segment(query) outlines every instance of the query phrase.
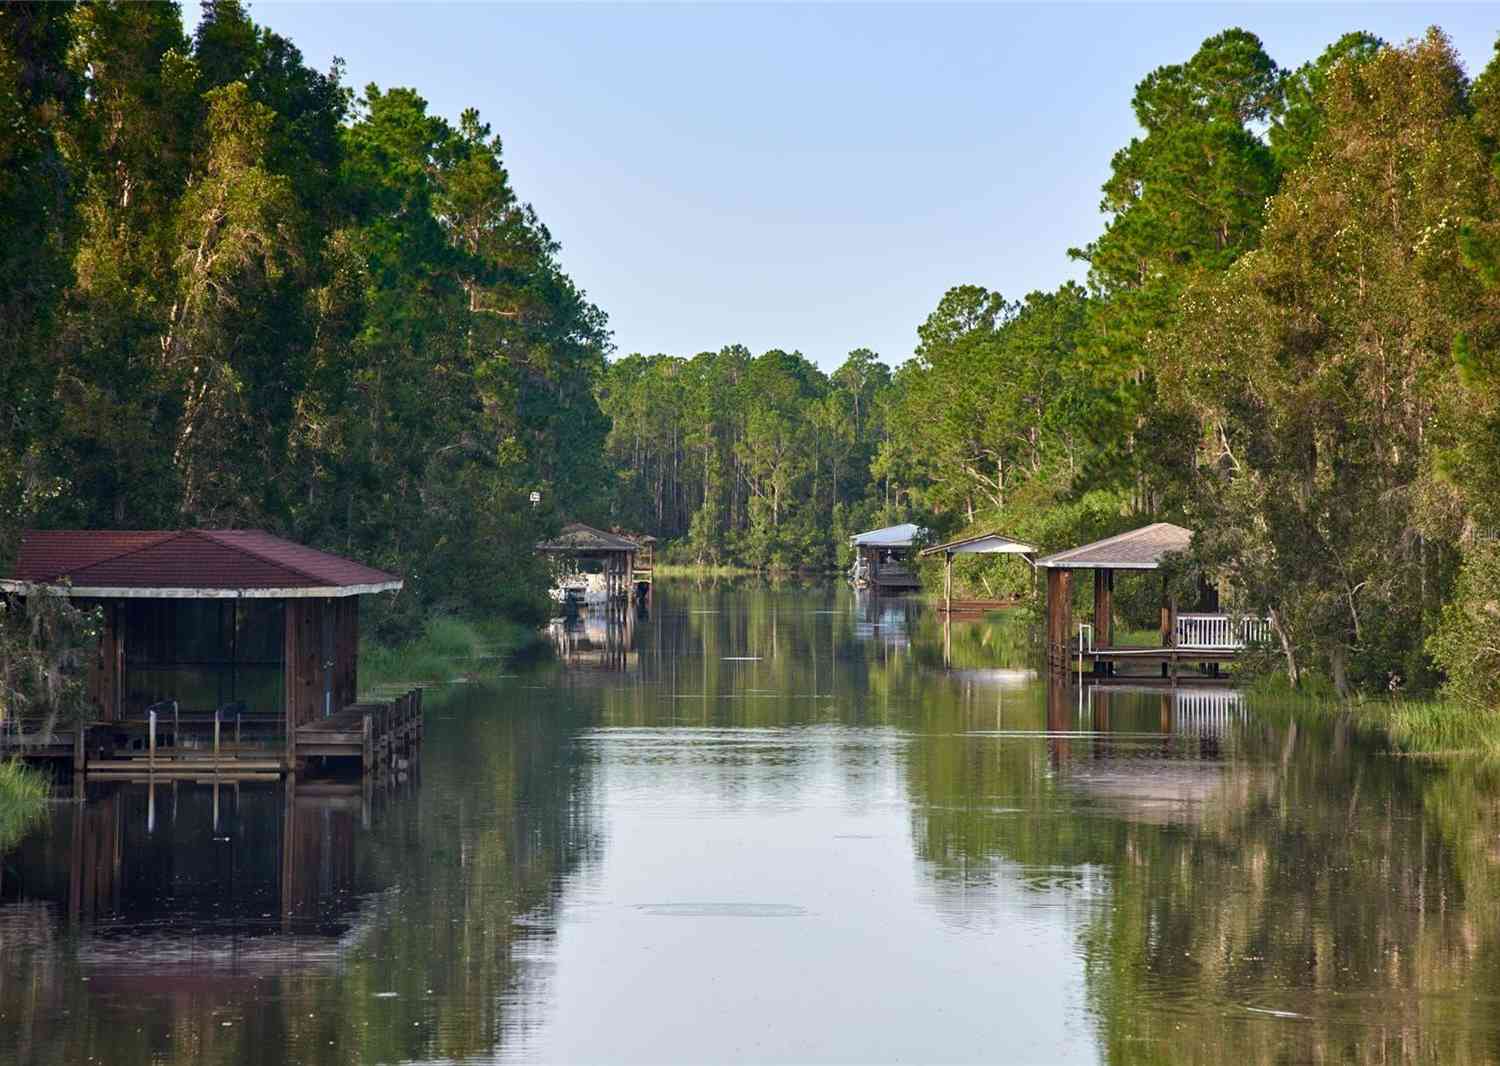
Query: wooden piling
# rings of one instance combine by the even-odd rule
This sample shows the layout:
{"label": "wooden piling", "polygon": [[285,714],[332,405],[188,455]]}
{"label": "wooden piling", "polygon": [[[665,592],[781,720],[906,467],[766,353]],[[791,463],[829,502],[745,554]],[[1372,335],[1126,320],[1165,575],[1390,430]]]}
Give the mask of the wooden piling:
{"label": "wooden piling", "polygon": [[[1107,648],[1113,645],[1112,632],[1114,576],[1113,569],[1100,568],[1094,571],[1093,632],[1095,647]],[[1107,673],[1109,669],[1108,663],[1096,659],[1094,666],[1096,673]]]}
{"label": "wooden piling", "polygon": [[1046,628],[1047,650],[1049,672],[1055,676],[1065,676],[1069,670],[1068,642],[1070,638],[1072,626],[1072,570],[1051,567],[1047,572],[1047,624]]}

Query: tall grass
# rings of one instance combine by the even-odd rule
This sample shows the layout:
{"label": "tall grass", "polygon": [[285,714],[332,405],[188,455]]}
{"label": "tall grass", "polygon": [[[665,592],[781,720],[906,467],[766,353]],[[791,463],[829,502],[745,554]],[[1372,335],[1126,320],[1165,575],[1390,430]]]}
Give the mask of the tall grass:
{"label": "tall grass", "polygon": [[759,572],[751,568],[732,564],[715,565],[692,563],[657,563],[653,573],[656,578],[744,577],[755,575]]}
{"label": "tall grass", "polygon": [[519,623],[501,619],[478,621],[449,616],[439,616],[428,621],[421,636],[411,642],[393,647],[361,640],[359,678],[361,693],[376,695],[418,684],[442,684],[462,680],[477,680],[500,673],[508,660],[540,643],[541,638],[535,631]]}
{"label": "tall grass", "polygon": [[1500,714],[1440,700],[1375,700],[1355,705],[1355,713],[1368,727],[1380,728],[1394,749],[1407,754],[1428,756],[1477,755],[1493,758],[1500,757]]}
{"label": "tall grass", "polygon": [[1339,699],[1328,680],[1315,678],[1294,690],[1281,675],[1258,677],[1247,689],[1247,695],[1256,709],[1273,721],[1280,719],[1346,721],[1357,733],[1397,754],[1434,758],[1453,757],[1500,758],[1500,713],[1471,707],[1441,699],[1408,699],[1381,697]]}
{"label": "tall grass", "polygon": [[42,818],[49,792],[48,781],[44,775],[22,764],[19,759],[0,760],[0,852],[6,851]]}

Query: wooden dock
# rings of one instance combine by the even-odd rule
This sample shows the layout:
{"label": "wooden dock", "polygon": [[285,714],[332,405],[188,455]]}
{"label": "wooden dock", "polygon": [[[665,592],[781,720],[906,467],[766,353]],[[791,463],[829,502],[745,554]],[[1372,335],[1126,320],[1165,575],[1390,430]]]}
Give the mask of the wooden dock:
{"label": "wooden dock", "polygon": [[946,613],[955,616],[977,617],[992,612],[1014,608],[1022,602],[1016,597],[1001,599],[954,599],[950,601],[940,601],[935,608],[940,613]]}
{"label": "wooden dock", "polygon": [[410,765],[418,756],[423,734],[422,689],[413,689],[390,701],[359,701],[328,717],[315,719],[297,727],[293,738],[286,738],[281,716],[240,713],[185,714],[173,708],[136,719],[79,723],[45,733],[42,722],[13,722],[0,729],[0,754],[65,762],[77,773],[112,779],[168,779],[209,780],[219,777],[244,779],[273,778],[305,768],[311,758],[333,766],[341,762],[369,776]]}
{"label": "wooden dock", "polygon": [[415,689],[390,702],[357,702],[329,717],[315,720],[297,728],[294,747],[296,762],[301,765],[311,758],[357,760],[363,774],[381,773],[415,757],[423,738],[422,689]]}

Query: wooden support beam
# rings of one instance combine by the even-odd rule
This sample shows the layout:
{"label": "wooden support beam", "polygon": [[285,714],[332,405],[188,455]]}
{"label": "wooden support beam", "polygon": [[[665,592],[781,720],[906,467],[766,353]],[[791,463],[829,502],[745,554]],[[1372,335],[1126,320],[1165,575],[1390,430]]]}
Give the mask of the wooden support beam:
{"label": "wooden support beam", "polygon": [[1094,574],[1094,591],[1093,622],[1095,646],[1111,647],[1113,643],[1112,625],[1113,611],[1114,571],[1109,569],[1095,569]]}
{"label": "wooden support beam", "polygon": [[[1112,626],[1113,610],[1114,570],[1105,568],[1094,569],[1093,629],[1095,646],[1105,648],[1112,646],[1113,642]],[[1095,660],[1095,673],[1108,673],[1110,668],[1107,663]]]}
{"label": "wooden support beam", "polygon": [[1047,572],[1047,651],[1049,672],[1058,676],[1066,675],[1069,667],[1068,644],[1072,627],[1072,571],[1065,569],[1049,568]]}
{"label": "wooden support beam", "polygon": [[[1161,645],[1164,648],[1173,647],[1177,607],[1171,592],[1167,573],[1163,571],[1161,575],[1160,637]],[[1176,675],[1169,661],[1163,661],[1162,666],[1162,676],[1171,679]]]}
{"label": "wooden support beam", "polygon": [[944,552],[945,566],[945,612],[951,616],[952,606],[952,584],[953,552]]}

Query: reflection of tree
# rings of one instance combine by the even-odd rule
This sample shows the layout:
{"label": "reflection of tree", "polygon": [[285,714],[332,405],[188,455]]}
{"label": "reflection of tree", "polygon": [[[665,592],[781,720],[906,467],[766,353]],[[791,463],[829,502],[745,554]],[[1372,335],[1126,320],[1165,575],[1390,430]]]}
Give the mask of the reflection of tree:
{"label": "reflection of tree", "polygon": [[[1068,740],[1065,754],[1041,741],[959,735],[995,727],[996,707],[962,690],[928,700],[925,727],[908,749],[914,842],[940,909],[954,921],[972,921],[977,903],[1003,879],[1043,894],[1061,888],[1077,900],[1089,1004],[1107,1060],[1127,1062],[1219,1062],[1227,1052],[1244,1061],[1492,1061],[1500,1052],[1500,1025],[1486,1009],[1500,989],[1500,885],[1495,842],[1500,825],[1500,770],[1441,769],[1384,759],[1343,736],[1246,726],[1220,737],[1173,735],[1161,740],[1083,736]],[[1116,693],[1103,713],[1118,733],[1149,732],[1166,713],[1159,696]],[[1039,692],[1005,702],[1004,728],[1054,728]],[[1091,729],[1107,728],[1096,705]]]}

